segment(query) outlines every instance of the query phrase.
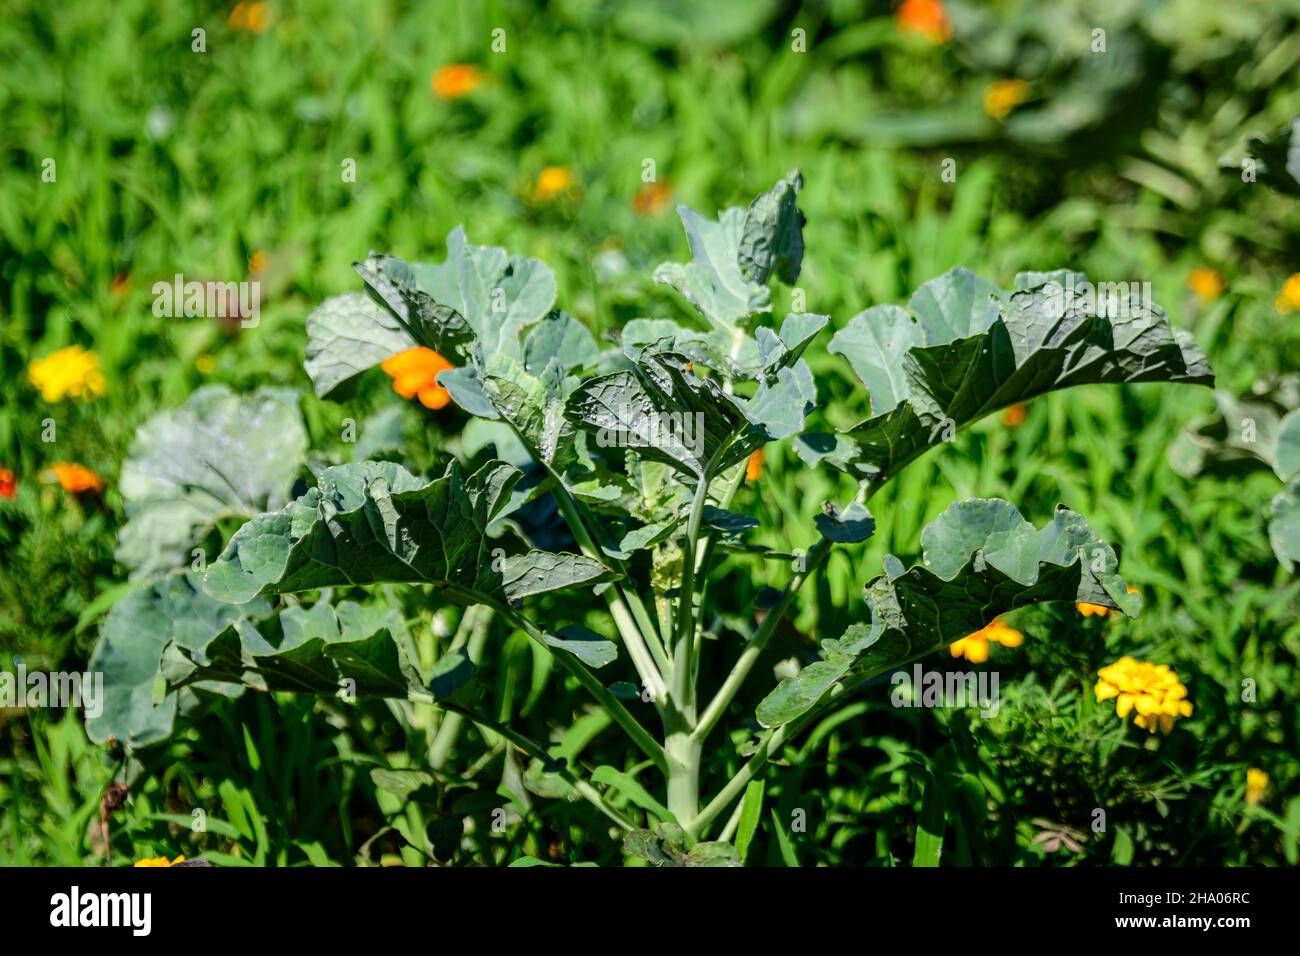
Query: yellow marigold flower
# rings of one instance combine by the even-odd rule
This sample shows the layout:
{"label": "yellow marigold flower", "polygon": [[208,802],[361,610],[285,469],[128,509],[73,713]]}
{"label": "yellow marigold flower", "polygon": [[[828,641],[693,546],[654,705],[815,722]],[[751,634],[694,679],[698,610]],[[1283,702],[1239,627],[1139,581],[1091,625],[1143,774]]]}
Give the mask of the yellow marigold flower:
{"label": "yellow marigold flower", "polygon": [[44,358],[33,360],[28,367],[29,382],[40,391],[45,402],[57,402],[67,397],[78,398],[89,398],[103,395],[106,390],[106,380],[99,369],[97,356],[77,344],[54,351]]}
{"label": "yellow marigold flower", "polygon": [[652,182],[644,185],[635,195],[633,201],[634,211],[641,216],[649,216],[657,214],[667,205],[672,194],[671,185],[665,182]]}
{"label": "yellow marigold flower", "polygon": [[1262,802],[1268,790],[1270,781],[1268,774],[1263,770],[1256,768],[1247,769],[1245,799],[1249,805],[1256,805]]}
{"label": "yellow marigold flower", "polygon": [[141,859],[133,864],[134,867],[170,867],[185,861],[184,855],[179,855],[173,860],[169,861],[165,856]]}
{"label": "yellow marigold flower", "polygon": [[895,21],[901,34],[916,33],[932,43],[944,43],[951,37],[951,25],[940,0],[904,0],[895,13]]}
{"label": "yellow marigold flower", "polygon": [[55,462],[42,475],[44,480],[51,483],[56,482],[66,491],[73,494],[97,493],[103,491],[105,485],[102,479],[91,470],[80,464],[65,462]]}
{"label": "yellow marigold flower", "polygon": [[262,33],[267,29],[271,22],[271,12],[265,2],[238,2],[231,11],[228,18],[228,23],[234,30],[247,32]]}
{"label": "yellow marigold flower", "polygon": [[1188,277],[1188,286],[1195,295],[1204,300],[1209,301],[1216,299],[1223,293],[1225,286],[1222,276],[1216,269],[1205,267],[1198,267],[1191,270]]}
{"label": "yellow marigold flower", "polygon": [[1016,403],[1005,409],[1001,418],[1002,424],[1006,427],[1017,427],[1024,423],[1027,418],[1027,406],[1023,403]]}
{"label": "yellow marigold flower", "polygon": [[571,172],[567,167],[556,165],[550,165],[543,168],[539,174],[531,192],[532,198],[537,201],[549,201],[572,188],[575,182]]}
{"label": "yellow marigold flower", "polygon": [[986,662],[990,655],[990,646],[995,643],[1007,647],[1017,647],[1023,643],[1023,633],[996,619],[983,628],[950,645],[949,650],[952,658],[964,657],[967,661],[977,664]]}
{"label": "yellow marigold flower", "polygon": [[1002,120],[1016,107],[1027,99],[1030,88],[1028,82],[1018,79],[1001,79],[987,86],[983,100],[984,109],[987,115],[996,120]]}
{"label": "yellow marigold flower", "polygon": [[261,250],[255,250],[249,258],[248,263],[248,273],[255,275],[265,272],[266,268],[269,263],[269,258],[266,252]]}
{"label": "yellow marigold flower", "polygon": [[1278,311],[1284,314],[1295,310],[1300,309],[1300,273],[1295,273],[1288,277],[1275,301],[1275,305]]}
{"label": "yellow marigold flower", "polygon": [[762,448],[760,448],[752,452],[747,461],[746,467],[745,480],[751,482],[756,481],[760,478],[765,458]]}
{"label": "yellow marigold flower", "polygon": [[8,468],[0,467],[0,498],[13,500],[16,496],[17,490],[17,478],[14,472]]}
{"label": "yellow marigold flower", "polygon": [[483,73],[479,68],[471,64],[459,63],[439,67],[434,73],[431,82],[432,93],[440,99],[449,100],[460,98],[474,91],[482,83]]}
{"label": "yellow marigold flower", "polygon": [[416,347],[394,355],[383,362],[381,368],[393,378],[393,389],[404,398],[417,397],[422,405],[433,410],[440,410],[451,402],[450,393],[436,382],[439,373],[454,368],[449,362],[434,350],[423,347]]}
{"label": "yellow marigold flower", "polygon": [[1100,669],[1094,691],[1096,699],[1099,703],[1112,699],[1116,699],[1116,714],[1122,720],[1135,711],[1134,724],[1153,733],[1158,729],[1165,734],[1170,733],[1177,717],[1190,717],[1193,711],[1193,704],[1187,698],[1187,689],[1168,665],[1140,662],[1129,656],[1124,656],[1117,661]]}

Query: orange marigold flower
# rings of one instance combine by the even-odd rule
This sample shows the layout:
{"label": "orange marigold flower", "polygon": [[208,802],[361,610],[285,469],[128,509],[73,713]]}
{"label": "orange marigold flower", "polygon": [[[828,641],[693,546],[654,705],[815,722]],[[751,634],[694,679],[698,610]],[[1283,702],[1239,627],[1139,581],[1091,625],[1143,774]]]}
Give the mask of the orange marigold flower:
{"label": "orange marigold flower", "polygon": [[549,201],[572,188],[574,184],[574,178],[571,172],[567,167],[556,165],[550,165],[543,168],[539,174],[531,192],[532,199],[539,201]]}
{"label": "orange marigold flower", "polygon": [[1007,647],[1020,646],[1023,642],[1023,633],[996,619],[983,628],[952,644],[949,648],[952,658],[963,657],[968,661],[977,664],[986,662],[990,655],[990,645],[994,643]]}
{"label": "orange marigold flower", "polygon": [[1002,120],[1017,106],[1026,100],[1030,89],[1028,82],[1018,79],[1001,79],[987,86],[983,100],[984,109],[987,115],[996,120]]}
{"label": "orange marigold flower", "polygon": [[745,480],[750,482],[758,480],[761,475],[765,458],[763,450],[760,448],[752,452],[747,461],[746,467]]}
{"label": "orange marigold flower", "polygon": [[671,185],[666,182],[652,182],[644,185],[635,195],[633,201],[634,212],[642,216],[650,216],[659,213],[667,204],[672,194]]}
{"label": "orange marigold flower", "polygon": [[110,290],[114,296],[121,296],[127,293],[129,290],[131,282],[129,274],[125,273],[118,273],[114,277],[111,283]]}
{"label": "orange marigold flower", "polygon": [[269,263],[269,258],[266,252],[261,250],[255,250],[248,260],[248,270],[250,274],[255,275],[265,272],[266,268]]}
{"label": "orange marigold flower", "polygon": [[940,0],[904,0],[895,13],[895,18],[900,34],[916,33],[932,43],[942,43],[951,38],[951,24]]}
{"label": "orange marigold flower", "polygon": [[17,479],[15,473],[11,470],[6,468],[0,467],[0,497],[11,500],[16,497],[17,483]]}
{"label": "orange marigold flower", "polygon": [[1027,417],[1027,406],[1023,403],[1017,403],[1010,406],[1004,410],[1001,420],[1002,424],[1007,427],[1017,427],[1023,424]]}
{"label": "orange marigold flower", "polygon": [[260,2],[244,2],[240,1],[231,11],[228,18],[229,25],[235,30],[248,32],[261,33],[267,29],[272,21],[271,12],[266,3]]}
{"label": "orange marigold flower", "polygon": [[382,363],[381,368],[392,377],[394,390],[404,398],[417,397],[422,405],[434,411],[447,407],[451,400],[450,393],[436,382],[439,373],[454,368],[449,362],[434,350],[424,347],[416,347],[391,356]]}
{"label": "orange marigold flower", "polygon": [[1223,293],[1225,286],[1224,281],[1220,273],[1216,269],[1205,267],[1198,267],[1191,270],[1188,277],[1188,287],[1200,298],[1207,301],[1215,300]]}
{"label": "orange marigold flower", "polygon": [[103,480],[90,469],[80,464],[65,462],[55,462],[43,475],[44,480],[57,483],[66,491],[73,494],[99,493],[105,488]]}
{"label": "orange marigold flower", "polygon": [[134,867],[170,867],[185,861],[184,855],[179,855],[174,859],[169,861],[165,856],[141,859],[133,864]]}
{"label": "orange marigold flower", "polygon": [[434,73],[431,82],[432,91],[439,99],[450,100],[465,96],[477,89],[483,78],[483,72],[475,65],[464,63],[440,66]]}

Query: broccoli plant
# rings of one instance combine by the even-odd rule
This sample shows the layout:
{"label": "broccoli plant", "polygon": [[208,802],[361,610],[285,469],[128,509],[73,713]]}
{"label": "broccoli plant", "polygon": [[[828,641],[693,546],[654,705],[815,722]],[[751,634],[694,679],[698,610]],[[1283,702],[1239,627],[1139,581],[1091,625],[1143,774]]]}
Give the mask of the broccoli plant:
{"label": "broccoli plant", "polygon": [[[288,497],[307,445],[292,395],[268,389],[246,398],[210,388],[142,428],[122,477],[130,518],[119,555],[147,582],[118,603],[105,624],[92,666],[107,673],[111,693],[91,735],[142,746],[166,736],[179,708],[199,691],[277,690],[426,701],[497,732],[628,831],[625,850],[659,864],[732,864],[740,795],[780,748],[870,679],[953,643],[1015,607],[1050,601],[1082,602],[1137,613],[1112,547],[1063,506],[1035,526],[1004,500],[959,501],[921,531],[921,562],[908,569],[892,556],[865,587],[862,619],[819,646],[819,659],[768,688],[752,671],[794,601],[836,548],[853,548],[874,534],[870,499],[912,461],[991,412],[1070,385],[1156,381],[1212,384],[1214,374],[1188,334],[1172,329],[1161,309],[1067,271],[1021,274],[1007,290],[958,268],[922,285],[905,306],[875,305],[828,332],[829,316],[797,311],[773,322],[771,282],[796,283],[804,254],[799,174],[793,172],[744,208],[729,208],[713,219],[681,208],[691,258],[658,267],[653,277],[679,294],[691,321],[637,317],[603,346],[581,322],[554,307],[557,284],[545,264],[449,235],[445,262],[424,265],[377,254],[355,265],[365,289],[328,299],[307,320],[306,368],[321,398],[342,397],[367,370],[413,348],[434,350],[451,365],[435,382],[503,447],[522,449],[531,464],[453,460],[438,477],[419,477],[393,461],[363,460],[318,469],[306,494]],[[545,649],[644,756],[650,775],[601,767],[594,774],[476,705],[474,670],[492,650],[481,640],[457,643],[429,667],[411,654],[402,615],[361,588],[420,587],[436,602],[484,609]],[[768,442],[791,441],[804,466],[840,470],[857,492],[816,515],[817,544],[802,554],[780,554],[745,540],[759,520],[733,509],[750,461]],[[789,580],[742,642],[703,641],[722,556],[789,563]],[[804,426],[819,397],[807,350],[823,347],[847,361],[869,394],[871,416],[843,432],[812,433]],[[723,724],[752,728],[738,772],[716,781],[702,772],[705,749]],[[538,614],[539,595],[559,590],[598,609],[597,628]],[[248,517],[209,565],[185,568],[193,544],[215,535],[232,516]],[[541,505],[567,532],[568,549],[544,548],[522,518]]]}

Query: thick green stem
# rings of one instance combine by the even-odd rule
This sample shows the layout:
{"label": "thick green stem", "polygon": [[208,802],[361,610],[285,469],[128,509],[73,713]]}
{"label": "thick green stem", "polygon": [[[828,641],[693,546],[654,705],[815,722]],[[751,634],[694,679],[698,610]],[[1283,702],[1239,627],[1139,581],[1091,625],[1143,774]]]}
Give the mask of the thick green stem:
{"label": "thick green stem", "polygon": [[693,739],[688,731],[684,728],[668,735],[665,742],[665,749],[668,765],[667,786],[668,808],[681,824],[691,820],[698,814],[699,777],[701,749],[699,742]]}
{"label": "thick green stem", "polygon": [[792,740],[810,724],[821,717],[832,705],[870,679],[896,666],[892,664],[888,667],[853,675],[832,686],[831,690],[811,709],[801,717],[772,731],[760,742],[758,750],[709,803],[688,823],[681,824],[687,833],[698,839],[706,832],[708,824],[726,809],[752,779],[763,770],[774,753],[786,742]]}
{"label": "thick green stem", "polygon": [[[657,635],[638,597],[632,606],[621,586],[617,582],[604,592],[613,619],[640,679],[657,705],[665,699],[667,687],[642,634],[648,627],[651,638],[657,641]],[[561,513],[584,553],[598,560],[604,560],[602,555],[580,515],[575,501],[560,483],[555,494]],[[640,622],[632,609],[640,606]],[[658,656],[666,661],[661,648]]]}

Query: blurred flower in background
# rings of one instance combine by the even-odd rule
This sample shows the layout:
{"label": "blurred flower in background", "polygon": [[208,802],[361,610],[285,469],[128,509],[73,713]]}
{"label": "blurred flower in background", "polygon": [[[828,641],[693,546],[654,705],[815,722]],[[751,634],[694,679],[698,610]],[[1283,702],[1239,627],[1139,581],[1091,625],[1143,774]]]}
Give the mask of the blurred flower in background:
{"label": "blurred flower in background", "polygon": [[1188,277],[1188,286],[1195,295],[1204,300],[1211,301],[1218,298],[1223,293],[1225,286],[1224,281],[1220,273],[1216,269],[1205,267],[1198,267],[1191,270]]}
{"label": "blurred flower in background", "polygon": [[993,119],[1002,120],[1016,107],[1027,99],[1030,88],[1028,82],[1018,79],[1002,79],[990,84],[985,91],[983,101],[985,113]]}
{"label": "blurred flower in background", "polygon": [[943,43],[951,38],[951,24],[940,0],[904,0],[895,13],[895,20],[901,34],[916,34],[933,43]]}
{"label": "blurred flower in background", "polygon": [[272,14],[267,4],[262,2],[238,2],[231,11],[228,18],[228,23],[235,31],[262,33],[270,26],[272,19]]}
{"label": "blurred flower in background", "polygon": [[1247,769],[1245,799],[1249,805],[1257,805],[1262,802],[1268,791],[1270,779],[1266,772],[1258,768]]}
{"label": "blurred flower in background", "polygon": [[55,462],[42,475],[43,480],[51,483],[56,482],[67,492],[78,495],[87,494],[96,494],[104,490],[105,485],[102,479],[90,469],[80,464],[67,462]]}
{"label": "blurred flower in background", "polygon": [[106,380],[99,367],[97,356],[77,344],[57,350],[42,358],[31,361],[28,367],[29,382],[40,391],[44,400],[48,402],[56,402],[68,397],[75,398],[91,398],[103,395],[106,389]]}
{"label": "blurred flower in background", "polygon": [[439,67],[433,74],[431,85],[434,95],[441,99],[448,100],[456,99],[467,95],[479,87],[483,78],[482,70],[471,64],[459,63]]}
{"label": "blurred flower in background", "polygon": [[666,182],[652,182],[644,185],[635,195],[633,201],[633,208],[638,215],[647,216],[658,214],[668,203],[672,194],[672,189],[670,184]]}
{"label": "blurred flower in background", "polygon": [[567,167],[558,165],[548,165],[541,170],[530,192],[530,196],[534,201],[549,202],[572,189],[575,181],[571,172]]}
{"label": "blurred flower in background", "polygon": [[1281,290],[1275,301],[1275,306],[1279,312],[1284,314],[1300,309],[1300,273],[1294,273],[1285,281]]}

